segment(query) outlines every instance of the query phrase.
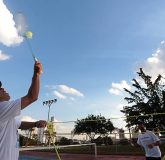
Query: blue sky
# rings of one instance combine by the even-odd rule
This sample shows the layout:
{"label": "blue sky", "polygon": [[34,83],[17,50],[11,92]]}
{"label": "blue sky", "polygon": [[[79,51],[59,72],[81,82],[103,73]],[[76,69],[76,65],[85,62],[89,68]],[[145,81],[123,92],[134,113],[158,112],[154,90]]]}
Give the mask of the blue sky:
{"label": "blue sky", "polygon": [[[84,118],[89,114],[101,114],[107,118],[124,116],[119,112],[126,103],[123,99],[126,96],[122,89],[124,87],[131,89],[131,80],[136,77],[136,72],[138,68],[142,67],[146,72],[154,77],[158,74],[165,75],[164,65],[163,61],[165,57],[164,53],[165,21],[164,0],[146,0],[142,2],[138,0],[62,0],[41,0],[37,1],[33,0],[0,0],[0,12],[2,13],[0,17],[0,65],[1,79],[3,85],[10,94],[13,99],[18,98],[26,94],[31,81],[33,66],[33,60],[28,47],[23,38],[18,35],[12,16],[16,15],[18,12],[22,12],[25,16],[28,29],[33,32],[33,37],[30,42],[37,57],[41,62],[43,66],[43,73],[41,76],[41,89],[38,101],[22,111],[22,116],[28,116],[34,119],[47,119],[47,114],[48,108],[42,105],[43,101],[56,98],[58,99],[57,103],[53,104],[51,108],[51,115],[54,115],[56,120],[61,121],[66,121]],[[114,121],[114,125],[122,127],[120,119]]]}

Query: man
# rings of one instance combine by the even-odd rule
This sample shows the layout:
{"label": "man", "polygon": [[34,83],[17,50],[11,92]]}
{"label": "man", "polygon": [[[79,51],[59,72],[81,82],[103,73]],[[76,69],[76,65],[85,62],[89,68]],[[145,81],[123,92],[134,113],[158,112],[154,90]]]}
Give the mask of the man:
{"label": "man", "polygon": [[16,100],[10,101],[10,97],[9,95],[2,86],[2,84],[0,81],[0,159],[3,160],[18,160],[19,151],[17,139],[18,135],[17,134],[17,130],[18,128],[22,129],[26,129],[34,127],[45,127],[46,125],[46,121],[29,122],[25,122],[19,123],[21,122],[16,121],[15,117],[19,115],[20,115],[22,109],[23,109],[32,103],[37,100],[39,94],[40,82],[40,75],[42,70],[42,66],[37,60],[34,65],[34,71],[30,88],[29,89],[27,95],[23,97]]}
{"label": "man", "polygon": [[160,143],[160,140],[153,132],[146,130],[145,126],[143,122],[139,121],[138,123],[138,127],[141,131],[141,132],[138,136],[137,144],[143,147],[145,151],[146,160],[161,160],[161,152],[159,147]]}

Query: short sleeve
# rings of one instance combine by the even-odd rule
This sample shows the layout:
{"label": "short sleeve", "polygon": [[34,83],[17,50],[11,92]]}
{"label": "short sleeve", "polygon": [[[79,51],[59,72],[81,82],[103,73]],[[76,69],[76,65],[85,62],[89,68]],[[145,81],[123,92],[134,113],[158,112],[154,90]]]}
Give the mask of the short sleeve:
{"label": "short sleeve", "polygon": [[21,124],[21,120],[17,119],[15,119],[16,125],[17,130],[19,128]]}
{"label": "short sleeve", "polygon": [[159,141],[160,141],[159,137],[152,132],[150,132],[151,137],[153,138],[154,142]]}
{"label": "short sleeve", "polygon": [[140,137],[138,136],[137,144],[141,145]]}
{"label": "short sleeve", "polygon": [[0,102],[0,120],[1,122],[6,121],[15,117],[19,115],[20,115],[21,111],[21,99],[19,99],[12,101],[8,101]]}

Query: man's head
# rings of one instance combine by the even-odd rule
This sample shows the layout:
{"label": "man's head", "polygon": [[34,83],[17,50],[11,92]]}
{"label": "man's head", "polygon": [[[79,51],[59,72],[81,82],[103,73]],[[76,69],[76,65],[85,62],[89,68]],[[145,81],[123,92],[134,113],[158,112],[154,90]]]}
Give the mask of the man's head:
{"label": "man's head", "polygon": [[2,89],[2,84],[0,80],[0,102],[5,101],[6,101],[10,100],[10,96],[9,95],[4,89],[3,87]]}
{"label": "man's head", "polygon": [[137,123],[138,127],[141,131],[145,131],[146,129],[145,130],[145,125],[143,121],[138,121]]}

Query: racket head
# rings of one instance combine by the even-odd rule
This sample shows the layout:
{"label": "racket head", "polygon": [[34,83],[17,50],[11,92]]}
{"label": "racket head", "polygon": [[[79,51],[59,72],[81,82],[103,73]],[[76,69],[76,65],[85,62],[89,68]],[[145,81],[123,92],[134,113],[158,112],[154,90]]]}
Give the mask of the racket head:
{"label": "racket head", "polygon": [[27,28],[28,28],[24,14],[21,12],[17,12],[14,16],[15,23],[17,30],[17,31],[19,35],[24,37],[26,32],[27,32]]}
{"label": "racket head", "polygon": [[37,61],[34,54],[33,50],[29,41],[28,40],[28,39],[32,39],[32,34],[33,36],[32,32],[28,31],[27,32],[28,27],[26,21],[26,19],[23,13],[21,12],[17,12],[14,16],[15,24],[17,31],[19,35],[25,38],[28,44],[28,46],[32,55],[34,61]]}

